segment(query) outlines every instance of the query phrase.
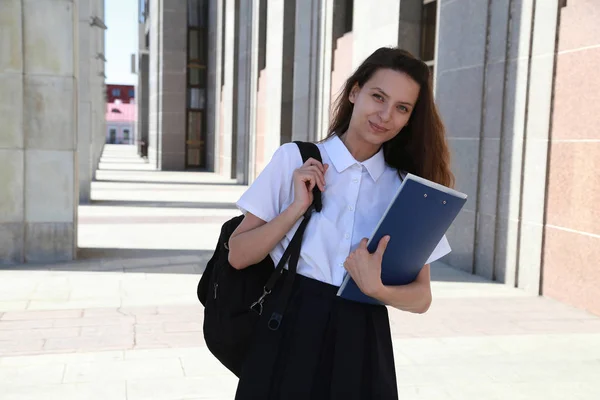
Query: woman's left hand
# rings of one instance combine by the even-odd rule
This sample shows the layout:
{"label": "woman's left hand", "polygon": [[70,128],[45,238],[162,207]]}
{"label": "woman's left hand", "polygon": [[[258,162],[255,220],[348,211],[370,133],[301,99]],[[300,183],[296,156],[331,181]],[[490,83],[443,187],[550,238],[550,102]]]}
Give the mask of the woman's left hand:
{"label": "woman's left hand", "polygon": [[371,297],[373,297],[384,288],[381,278],[381,264],[383,256],[389,240],[389,236],[384,236],[379,242],[376,251],[371,254],[367,248],[368,239],[363,237],[357,249],[350,254],[344,263],[345,268],[363,293]]}

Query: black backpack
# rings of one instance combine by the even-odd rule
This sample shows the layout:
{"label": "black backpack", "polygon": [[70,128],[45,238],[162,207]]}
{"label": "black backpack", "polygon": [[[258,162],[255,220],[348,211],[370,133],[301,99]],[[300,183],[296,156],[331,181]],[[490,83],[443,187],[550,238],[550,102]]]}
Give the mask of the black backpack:
{"label": "black backpack", "polygon": [[[269,329],[277,330],[281,324],[296,272],[302,237],[313,210],[319,212],[322,206],[320,189],[316,186],[313,190],[313,203],[305,213],[304,218],[277,266],[273,262],[269,255],[260,262],[241,270],[234,269],[228,262],[228,242],[231,235],[243,219],[243,215],[236,216],[223,224],[216,248],[203,273],[197,288],[197,297],[204,307],[203,333],[208,349],[222,364],[239,377],[250,345],[253,332],[263,310],[263,303],[283,275],[279,296],[270,300],[276,302],[275,310],[270,317],[268,324]],[[303,163],[311,157],[321,162],[320,150],[314,143],[296,142],[302,155]],[[289,260],[288,271],[284,273],[284,266]]]}

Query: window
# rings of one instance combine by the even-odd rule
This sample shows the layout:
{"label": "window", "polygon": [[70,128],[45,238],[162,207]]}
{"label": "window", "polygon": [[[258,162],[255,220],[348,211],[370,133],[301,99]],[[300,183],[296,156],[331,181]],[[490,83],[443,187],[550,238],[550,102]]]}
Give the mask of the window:
{"label": "window", "polygon": [[116,140],[116,130],[115,128],[111,128],[109,132],[109,144],[115,144]]}
{"label": "window", "polygon": [[128,93],[128,97],[130,98],[134,98],[135,94],[135,93],[134,89],[129,89]]}
{"label": "window", "polygon": [[437,28],[437,0],[424,0],[423,2],[421,24],[421,39],[420,58],[429,66],[432,76],[435,63],[435,51]]}
{"label": "window", "polygon": [[208,55],[208,34],[206,20],[208,12],[208,0],[188,0],[187,55],[187,116],[186,139],[186,166],[194,168],[205,167],[204,131],[205,121],[204,111],[206,99],[207,72],[206,67]]}
{"label": "window", "polygon": [[125,143],[129,143],[130,139],[130,133],[129,129],[124,129],[123,132],[123,140]]}
{"label": "window", "polygon": [[121,92],[120,89],[113,89],[112,92],[112,96],[115,97],[119,97],[121,96]]}

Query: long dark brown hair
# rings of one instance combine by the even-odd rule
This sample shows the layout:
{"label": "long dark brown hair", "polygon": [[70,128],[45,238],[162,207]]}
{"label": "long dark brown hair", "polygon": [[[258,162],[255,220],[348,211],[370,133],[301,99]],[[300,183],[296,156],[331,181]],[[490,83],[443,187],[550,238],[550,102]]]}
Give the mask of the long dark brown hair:
{"label": "long dark brown hair", "polygon": [[390,69],[407,74],[420,85],[419,96],[407,125],[394,138],[383,144],[385,161],[390,166],[397,169],[399,173],[405,171],[448,187],[454,187],[454,176],[450,169],[450,154],[446,140],[444,127],[434,101],[431,75],[428,66],[405,50],[394,48],[383,47],[378,49],[366,59],[346,81],[342,91],[334,104],[333,113],[326,140],[335,135],[341,136],[348,130],[353,110],[354,104],[350,102],[349,97],[352,89],[357,83],[360,88],[380,69]]}

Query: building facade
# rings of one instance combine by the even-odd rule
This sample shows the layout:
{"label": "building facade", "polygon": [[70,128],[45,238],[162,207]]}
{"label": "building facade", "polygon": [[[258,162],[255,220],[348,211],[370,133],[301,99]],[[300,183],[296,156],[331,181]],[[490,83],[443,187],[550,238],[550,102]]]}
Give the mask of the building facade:
{"label": "building facade", "polygon": [[425,60],[433,72],[436,100],[446,125],[457,189],[467,192],[470,200],[447,234],[454,251],[443,260],[449,265],[537,294],[546,295],[600,314],[600,269],[594,267],[600,256],[600,210],[595,199],[600,198],[600,120],[592,105],[597,103],[600,84],[596,70],[600,62],[600,3],[594,0],[379,0],[375,3],[368,0],[194,0],[184,1],[142,0],[140,24],[139,90],[140,134],[149,138],[149,159],[157,168],[178,170],[200,167],[249,184],[262,169],[277,147],[292,140],[317,140],[325,136],[329,120],[329,106],[346,78],[376,47],[400,46]]}
{"label": "building facade", "polygon": [[71,0],[47,1],[2,0],[0,6],[0,122],[0,264],[70,260],[76,257],[77,223],[77,204],[89,202],[91,181],[98,164],[105,138],[104,35],[104,0]]}
{"label": "building facade", "polygon": [[121,103],[118,99],[117,102],[107,104],[106,111],[106,144],[125,144],[129,145],[137,143],[136,132],[136,108],[135,104]]}
{"label": "building facade", "polygon": [[106,84],[106,95],[107,103],[114,103],[118,101],[127,104],[135,102],[135,85]]}

